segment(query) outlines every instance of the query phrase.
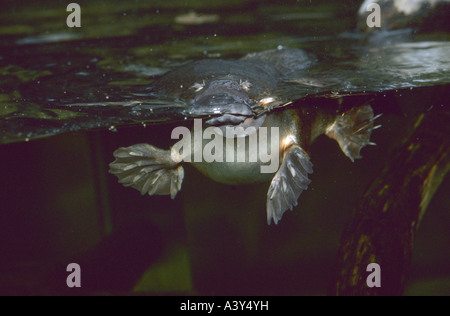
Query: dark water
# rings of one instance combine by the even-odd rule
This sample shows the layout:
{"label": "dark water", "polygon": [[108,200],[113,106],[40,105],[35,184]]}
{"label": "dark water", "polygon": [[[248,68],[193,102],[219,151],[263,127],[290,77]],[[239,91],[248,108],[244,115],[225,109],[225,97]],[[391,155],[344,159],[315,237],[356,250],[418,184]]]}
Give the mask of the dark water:
{"label": "dark water", "polygon": [[212,5],[197,3],[203,15],[194,11],[196,7],[184,2],[167,4],[152,1],[148,3],[139,2],[108,4],[88,3],[82,6],[82,27],[74,30],[64,26],[66,16],[63,3],[46,8],[29,6],[14,8],[11,15],[4,13],[0,51],[0,63],[2,87],[0,115],[1,143],[7,143],[54,135],[59,133],[105,127],[113,129],[119,125],[177,120],[184,119],[186,105],[177,103],[170,95],[154,97],[149,96],[148,88],[152,81],[165,72],[187,62],[204,58],[238,58],[250,53],[280,47],[291,47],[305,49],[317,63],[303,76],[291,81],[277,96],[285,101],[294,100],[319,93],[372,92],[450,84],[450,43],[447,32],[410,36],[407,30],[386,32],[369,38],[364,34],[351,31],[356,19],[350,6],[331,4],[314,5],[293,1],[282,4],[247,2],[216,2]]}
{"label": "dark water", "polygon": [[[324,294],[332,279],[335,257],[343,227],[351,218],[355,201],[383,166],[394,143],[408,128],[408,116],[429,109],[448,110],[450,75],[449,33],[410,34],[406,31],[393,31],[370,37],[352,31],[356,23],[357,1],[348,1],[345,5],[336,1],[183,1],[80,1],[83,27],[76,29],[66,28],[65,1],[10,3],[0,14],[0,135],[2,163],[0,167],[0,251],[4,254],[0,269],[0,293],[39,294],[70,293],[65,284],[67,263],[76,262],[83,267],[83,293],[129,293],[133,291],[158,294],[174,293],[205,294]],[[311,189],[303,194],[294,212],[286,214],[278,227],[265,225],[265,200],[268,184],[238,187],[219,185],[188,168],[181,193],[174,202],[164,197],[140,197],[138,193],[120,186],[106,170],[116,148],[142,142],[169,148],[171,129],[186,116],[186,105],[167,98],[152,98],[147,95],[149,85],[162,74],[190,61],[206,58],[236,59],[253,52],[276,48],[280,46],[305,49],[317,62],[308,74],[284,89],[283,97],[292,100],[321,94],[320,102],[333,102],[330,98],[350,92],[366,94],[373,98],[375,111],[386,114],[381,120],[383,127],[372,136],[378,147],[363,149],[364,159],[352,165],[334,143],[322,137],[310,149],[315,172]],[[417,238],[409,293],[449,293],[450,262],[448,224],[448,178],[436,194]]]}

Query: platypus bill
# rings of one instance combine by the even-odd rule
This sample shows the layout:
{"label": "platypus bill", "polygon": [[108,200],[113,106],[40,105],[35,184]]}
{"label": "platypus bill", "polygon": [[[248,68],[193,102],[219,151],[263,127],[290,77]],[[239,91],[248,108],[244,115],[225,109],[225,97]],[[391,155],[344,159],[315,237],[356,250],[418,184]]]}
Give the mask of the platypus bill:
{"label": "platypus bill", "polygon": [[[267,166],[267,161],[263,162],[259,156],[256,160],[250,159],[252,149],[248,146],[253,133],[243,135],[246,146],[238,146],[238,141],[234,142],[233,155],[241,155],[245,160],[227,160],[227,146],[223,146],[223,162],[190,162],[200,171],[217,182],[233,185],[271,181],[267,196],[267,221],[269,225],[273,219],[276,225],[285,211],[296,206],[299,196],[310,184],[309,174],[313,174],[313,167],[307,152],[311,144],[319,135],[324,134],[337,141],[344,154],[352,160],[360,157],[360,150],[370,143],[370,137],[376,118],[370,105],[365,105],[345,111],[338,111],[334,109],[311,106],[271,112],[258,116],[254,113],[257,107],[270,107],[278,98],[272,93],[293,74],[297,76],[311,64],[310,60],[303,51],[295,49],[277,49],[249,55],[240,60],[233,61],[215,60],[198,61],[181,67],[168,73],[155,83],[154,90],[184,99],[189,106],[189,110],[202,115],[213,115],[202,125],[220,127],[214,131],[214,140],[218,139],[223,144],[231,139],[223,137],[226,127],[251,127],[260,140],[264,140],[271,153],[279,152],[278,162],[273,172],[261,173],[261,166]],[[110,173],[116,175],[124,186],[130,186],[140,191],[142,195],[170,195],[173,200],[181,188],[184,176],[183,162],[170,150],[163,150],[148,144],[138,144],[124,148],[120,148],[114,152],[116,160],[110,164]],[[200,144],[192,144],[190,153],[183,153],[184,162],[188,155],[195,156],[195,152],[202,151],[209,141],[202,140]],[[275,127],[278,134],[276,139],[262,135],[263,127],[265,132]]]}

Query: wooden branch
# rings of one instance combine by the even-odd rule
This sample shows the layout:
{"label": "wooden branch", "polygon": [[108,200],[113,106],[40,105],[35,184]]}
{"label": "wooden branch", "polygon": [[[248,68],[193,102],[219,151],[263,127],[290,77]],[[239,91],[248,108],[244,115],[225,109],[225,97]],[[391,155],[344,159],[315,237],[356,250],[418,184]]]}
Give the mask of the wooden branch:
{"label": "wooden branch", "polygon": [[[432,111],[420,115],[411,129],[411,133],[396,147],[382,174],[378,176],[359,201],[353,221],[342,235],[341,246],[338,255],[337,273],[334,294],[339,295],[402,295],[407,281],[411,260],[412,248],[416,231],[431,199],[450,168],[450,113],[443,111]],[[368,275],[367,266],[372,263],[378,263],[381,268],[381,287],[369,288],[366,282]]]}

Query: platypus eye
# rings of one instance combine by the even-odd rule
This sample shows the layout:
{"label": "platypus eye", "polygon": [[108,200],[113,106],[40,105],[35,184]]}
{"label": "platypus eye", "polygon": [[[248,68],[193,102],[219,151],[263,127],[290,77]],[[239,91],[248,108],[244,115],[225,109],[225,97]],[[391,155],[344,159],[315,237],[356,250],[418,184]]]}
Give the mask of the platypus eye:
{"label": "platypus eye", "polygon": [[252,86],[250,82],[247,80],[244,81],[240,80],[240,85],[245,91],[249,91],[249,90],[251,87]]}
{"label": "platypus eye", "polygon": [[204,81],[201,83],[196,83],[192,86],[190,87],[191,89],[195,89],[195,92],[198,92],[202,90],[205,86],[205,82]]}

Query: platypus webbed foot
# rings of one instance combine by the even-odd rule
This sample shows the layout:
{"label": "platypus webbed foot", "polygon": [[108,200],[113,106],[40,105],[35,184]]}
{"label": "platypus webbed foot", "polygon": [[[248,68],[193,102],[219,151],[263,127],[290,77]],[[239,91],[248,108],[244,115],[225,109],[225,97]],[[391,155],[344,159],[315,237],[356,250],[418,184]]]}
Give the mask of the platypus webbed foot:
{"label": "platypus webbed foot", "polygon": [[308,175],[313,173],[313,166],[305,152],[297,145],[291,145],[284,153],[284,158],[280,168],[273,179],[267,195],[267,221],[270,226],[272,219],[276,225],[280,219],[281,220],[283,213],[289,209],[292,210],[294,206],[297,206],[297,201],[301,193],[308,188],[311,181],[308,177]]}
{"label": "platypus webbed foot", "polygon": [[334,123],[329,126],[326,131],[327,136],[337,141],[341,149],[345,154],[348,157],[353,161],[361,157],[360,153],[361,149],[367,145],[376,145],[370,141],[370,137],[373,130],[381,126],[374,126],[374,120],[380,116],[374,117],[373,108],[369,105],[365,105],[363,106],[354,108],[344,113],[336,119]]}
{"label": "platypus webbed foot", "polygon": [[132,187],[140,191],[142,195],[146,194],[153,195],[170,195],[173,200],[181,188],[184,176],[184,168],[178,163],[173,161],[170,150],[163,150],[148,144],[138,144],[125,148],[120,148],[114,152],[115,161],[111,163],[109,172],[117,176],[121,184]]}

